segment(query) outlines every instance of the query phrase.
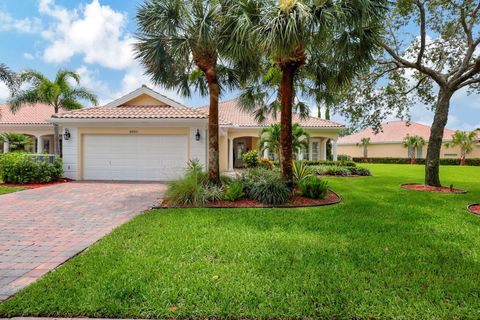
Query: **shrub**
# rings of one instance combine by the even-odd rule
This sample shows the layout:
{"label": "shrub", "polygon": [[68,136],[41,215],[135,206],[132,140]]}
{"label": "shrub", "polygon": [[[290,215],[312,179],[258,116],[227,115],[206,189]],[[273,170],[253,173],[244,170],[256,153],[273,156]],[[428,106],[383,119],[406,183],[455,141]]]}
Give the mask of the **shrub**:
{"label": "shrub", "polygon": [[235,201],[245,196],[243,184],[239,181],[233,181],[225,190],[224,195],[224,199],[228,201]]}
{"label": "shrub", "polygon": [[269,169],[269,170],[273,169],[274,163],[274,162],[267,158],[261,158],[258,165],[261,168],[265,169]]}
{"label": "shrub", "polygon": [[262,202],[263,204],[278,205],[286,203],[289,199],[291,191],[284,182],[279,179],[277,180],[267,180],[259,181],[255,183],[250,191],[250,198]]}
{"label": "shrub", "polygon": [[341,166],[352,167],[356,166],[356,163],[353,161],[333,161],[323,160],[319,161],[307,160],[303,160],[304,163],[309,166]]}
{"label": "shrub", "polygon": [[304,162],[300,161],[293,161],[293,173],[295,181],[297,184],[304,180],[305,179],[311,176],[313,172],[311,168],[312,167],[306,166]]}
{"label": "shrub", "polygon": [[338,161],[352,161],[352,157],[348,155],[344,154],[341,154],[337,156]]}
{"label": "shrub", "polygon": [[360,167],[348,167],[348,171],[349,170],[351,174],[363,176],[371,176],[371,173],[369,169]]}
{"label": "shrub", "polygon": [[60,158],[54,158],[52,162],[48,157],[33,157],[24,153],[9,153],[4,155],[0,159],[0,180],[6,183],[47,183],[53,181],[57,181],[61,178],[63,173],[62,168],[62,163]]}
{"label": "shrub", "polygon": [[259,163],[258,152],[257,150],[250,150],[242,155],[242,157],[243,163],[246,168],[252,168],[257,167]]}
{"label": "shrub", "polygon": [[253,168],[245,171],[239,179],[243,185],[245,194],[251,199],[259,201],[265,204],[271,204],[276,205],[286,203],[288,200],[291,192],[287,185],[282,181],[278,170],[270,170],[259,168]]}
{"label": "shrub", "polygon": [[327,196],[328,190],[328,182],[318,177],[312,176],[303,180],[299,185],[299,187],[303,196],[314,199],[323,199]]}
{"label": "shrub", "polygon": [[202,205],[210,201],[219,201],[223,199],[224,192],[222,187],[208,184],[208,176],[201,165],[197,160],[191,160],[187,165],[187,169],[184,178],[174,181],[169,183],[168,188],[165,194],[168,199],[175,205]]}

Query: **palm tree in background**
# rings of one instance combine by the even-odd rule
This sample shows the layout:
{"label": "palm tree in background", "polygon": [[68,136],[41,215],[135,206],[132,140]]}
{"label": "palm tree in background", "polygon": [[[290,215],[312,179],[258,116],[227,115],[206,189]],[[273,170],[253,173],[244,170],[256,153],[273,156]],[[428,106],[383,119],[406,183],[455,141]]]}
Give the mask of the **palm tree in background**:
{"label": "palm tree in background", "polygon": [[[280,153],[281,146],[280,142],[281,136],[281,128],[279,123],[275,123],[266,128],[262,129],[260,134],[259,141],[260,149],[262,153],[267,149],[271,152],[277,155],[277,159],[281,160],[281,151]],[[297,123],[294,123],[292,127],[292,134],[291,139],[294,152],[298,154],[300,152],[308,149],[310,136],[309,136],[308,132]]]}
{"label": "palm tree in background", "polygon": [[248,72],[248,63],[240,66],[229,60],[226,53],[231,41],[230,37],[226,34],[222,18],[225,8],[219,0],[146,0],[139,8],[137,13],[138,31],[136,47],[136,57],[146,69],[146,73],[150,76],[153,82],[169,89],[176,89],[182,95],[187,97],[191,96],[192,87],[202,95],[210,95],[208,134],[208,172],[209,180],[214,183],[220,183],[219,158],[219,142],[218,107],[219,97],[223,88],[233,88],[239,85],[239,74]]}
{"label": "palm tree in background", "polygon": [[[55,114],[62,110],[73,110],[82,108],[81,100],[90,102],[94,105],[98,104],[96,95],[86,88],[78,86],[80,84],[80,76],[75,72],[68,70],[62,70],[58,71],[54,80],[49,80],[45,75],[33,70],[28,70],[20,74],[19,79],[20,83],[26,83],[30,85],[27,89],[19,90],[8,102],[11,110],[14,114],[22,107],[26,105],[34,105],[38,103],[43,103],[51,106]],[[57,124],[54,124],[54,153],[60,156],[60,151],[59,128]],[[72,86],[72,80],[77,86]]]}
{"label": "palm tree in background", "polygon": [[370,138],[368,137],[364,137],[366,138],[362,138],[359,143],[355,144],[358,145],[356,146],[363,147],[363,156],[364,162],[368,162],[368,147],[371,143],[370,142]]}
{"label": "palm tree in background", "polygon": [[[359,71],[364,69],[370,64],[373,52],[375,52],[382,28],[381,23],[386,1],[382,0],[368,0],[358,1],[342,0],[338,1],[280,0],[230,0],[227,13],[227,29],[232,36],[229,49],[232,54],[242,56],[249,55],[273,62],[280,72],[280,76],[276,98],[280,107],[280,120],[281,130],[280,145],[282,178],[287,181],[292,181],[293,176],[292,165],[293,148],[291,139],[292,131],[292,113],[295,97],[299,97],[307,92],[296,92],[295,82],[305,80],[301,75],[305,69],[315,76],[311,80],[321,84],[334,78],[336,83],[346,83]],[[257,104],[268,104],[272,101],[264,101],[264,95],[259,95],[256,103],[249,103],[254,109]],[[249,52],[249,48],[256,49]]]}
{"label": "palm tree in background", "polygon": [[33,145],[33,140],[31,137],[24,134],[13,133],[3,132],[5,133],[0,133],[0,143],[5,143],[5,142],[9,144],[9,151],[13,152],[14,151],[20,151],[25,150],[25,151]]}
{"label": "palm tree in background", "polygon": [[9,69],[5,64],[0,63],[0,82],[2,82],[6,84],[9,90],[13,93],[15,92],[18,87],[18,81],[16,74]]}
{"label": "palm tree in background", "polygon": [[423,148],[426,144],[426,142],[424,138],[420,136],[416,135],[412,136],[408,135],[404,138],[403,142],[403,146],[410,149],[411,150],[410,157],[410,163],[412,164],[416,164],[416,158],[417,150]]}
{"label": "palm tree in background", "polygon": [[460,148],[460,156],[461,154],[460,163],[462,166],[466,165],[466,156],[472,152],[474,147],[479,141],[478,134],[477,136],[477,131],[466,132],[458,130],[452,134],[452,141],[444,143],[447,148],[458,147]]}

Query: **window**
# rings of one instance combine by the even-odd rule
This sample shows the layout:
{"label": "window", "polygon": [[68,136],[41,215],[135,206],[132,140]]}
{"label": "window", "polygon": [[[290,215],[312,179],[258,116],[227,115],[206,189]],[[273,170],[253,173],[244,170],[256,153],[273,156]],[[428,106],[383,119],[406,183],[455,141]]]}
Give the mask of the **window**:
{"label": "window", "polygon": [[320,146],[319,142],[312,142],[311,145],[311,160],[316,161],[320,160],[319,159],[319,146]]}

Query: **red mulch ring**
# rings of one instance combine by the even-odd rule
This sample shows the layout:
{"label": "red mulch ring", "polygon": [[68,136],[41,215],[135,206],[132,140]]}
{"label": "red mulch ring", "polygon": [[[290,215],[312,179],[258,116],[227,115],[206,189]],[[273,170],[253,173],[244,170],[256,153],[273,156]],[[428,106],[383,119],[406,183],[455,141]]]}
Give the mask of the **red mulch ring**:
{"label": "red mulch ring", "polygon": [[480,215],[480,203],[476,203],[478,204],[472,204],[468,206],[468,210],[472,213],[478,215]]}
{"label": "red mulch ring", "polygon": [[20,184],[4,183],[0,184],[0,186],[9,187],[19,187],[27,189],[33,189],[43,187],[60,184],[67,183],[73,181],[72,179],[64,178],[54,182],[42,183],[34,183]]}
{"label": "red mulch ring", "polygon": [[[208,208],[274,208],[272,207],[281,208],[310,207],[331,205],[339,203],[342,199],[335,192],[330,191],[325,199],[312,199],[297,195],[294,195],[289,203],[282,205],[266,205],[258,201],[244,198],[236,201],[223,201],[211,203],[208,203],[202,207]],[[166,199],[158,206],[154,207],[154,209],[169,208],[191,208],[194,206],[176,206],[170,205],[168,199]]]}
{"label": "red mulch ring", "polygon": [[428,192],[445,193],[462,194],[467,193],[467,191],[463,189],[454,188],[446,187],[436,187],[420,184],[410,183],[412,184],[402,184],[401,186],[402,188],[411,190]]}

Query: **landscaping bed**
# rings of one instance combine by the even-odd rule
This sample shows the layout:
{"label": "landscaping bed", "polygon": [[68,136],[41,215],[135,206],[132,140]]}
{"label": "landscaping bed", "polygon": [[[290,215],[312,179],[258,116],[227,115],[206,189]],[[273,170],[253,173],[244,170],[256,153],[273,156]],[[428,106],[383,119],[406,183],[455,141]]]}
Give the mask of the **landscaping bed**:
{"label": "landscaping bed", "polygon": [[[330,190],[325,198],[326,199],[313,199],[298,195],[293,195],[288,203],[279,205],[271,205],[265,204],[259,201],[245,198],[234,201],[226,201],[226,200],[214,202],[210,202],[203,205],[206,208],[275,208],[273,207],[282,208],[313,207],[331,205],[339,203],[341,200],[340,196]],[[153,207],[153,209],[180,208],[191,208],[195,206],[178,206],[169,202],[169,200],[165,200],[158,206]]]}
{"label": "landscaping bed", "polygon": [[401,187],[405,189],[419,191],[428,192],[443,193],[464,194],[468,192],[467,190],[457,188],[449,187],[434,187],[422,184],[410,183],[406,183],[408,184],[402,184]]}
{"label": "landscaping bed", "polygon": [[468,210],[472,213],[478,215],[480,215],[480,203],[475,203],[477,204],[471,204],[468,206]]}

